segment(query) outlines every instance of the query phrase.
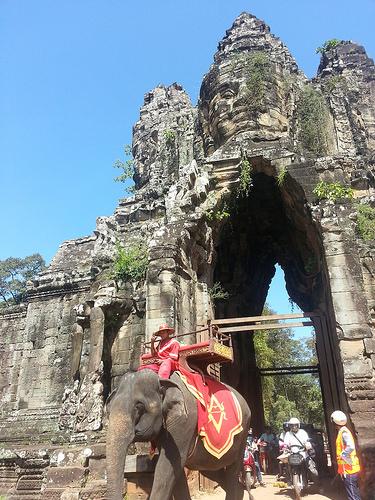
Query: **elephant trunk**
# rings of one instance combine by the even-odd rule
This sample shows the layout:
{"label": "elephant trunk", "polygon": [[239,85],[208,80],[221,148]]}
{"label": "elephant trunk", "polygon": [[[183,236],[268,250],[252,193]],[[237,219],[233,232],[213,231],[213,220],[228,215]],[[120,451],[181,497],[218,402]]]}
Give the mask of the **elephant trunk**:
{"label": "elephant trunk", "polygon": [[131,419],[123,414],[117,412],[110,415],[107,435],[106,454],[107,470],[107,500],[123,500],[124,496],[123,488],[124,486],[124,474],[125,462],[128,448],[134,437],[133,425]]}

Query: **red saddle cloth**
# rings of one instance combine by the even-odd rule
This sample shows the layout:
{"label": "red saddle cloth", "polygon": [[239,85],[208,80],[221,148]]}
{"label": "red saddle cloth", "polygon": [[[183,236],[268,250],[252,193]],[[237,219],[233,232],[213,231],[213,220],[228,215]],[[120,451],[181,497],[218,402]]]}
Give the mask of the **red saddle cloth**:
{"label": "red saddle cloth", "polygon": [[230,449],[233,443],[234,436],[242,431],[242,413],[240,405],[235,395],[223,384],[209,377],[203,379],[201,375],[189,372],[180,367],[177,372],[188,389],[194,396],[197,400],[198,412],[198,434],[201,436],[204,446],[209,453],[219,459]]}

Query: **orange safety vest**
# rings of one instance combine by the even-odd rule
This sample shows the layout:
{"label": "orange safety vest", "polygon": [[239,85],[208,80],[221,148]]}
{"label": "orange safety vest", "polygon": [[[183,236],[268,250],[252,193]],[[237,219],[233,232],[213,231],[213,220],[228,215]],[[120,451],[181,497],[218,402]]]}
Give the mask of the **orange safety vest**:
{"label": "orange safety vest", "polygon": [[354,444],[353,435],[347,427],[344,426],[339,429],[336,441],[336,452],[338,468],[338,472],[340,475],[355,474],[359,472],[360,470],[359,460],[355,449],[351,452],[350,456],[351,464],[347,463],[341,456],[345,448],[345,445],[343,439],[343,432],[349,433]]}

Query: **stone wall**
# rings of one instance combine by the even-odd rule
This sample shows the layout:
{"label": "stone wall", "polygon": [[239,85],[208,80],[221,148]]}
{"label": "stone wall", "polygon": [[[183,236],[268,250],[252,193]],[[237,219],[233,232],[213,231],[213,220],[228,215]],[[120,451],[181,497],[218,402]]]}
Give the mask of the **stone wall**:
{"label": "stone wall", "polygon": [[[317,77],[308,82],[286,47],[261,20],[243,12],[227,32],[202,83],[199,102],[195,108],[180,85],[159,86],[147,94],[134,130],[135,195],[121,201],[112,216],[99,218],[92,236],[63,243],[48,269],[29,285],[27,304],[20,310],[1,313],[0,432],[0,493],[12,488],[17,499],[30,474],[35,476],[29,487],[35,498],[64,498],[68,491],[76,498],[100,498],[104,477],[105,401],[123,373],[137,367],[142,344],[163,321],[172,324],[178,333],[193,332],[209,318],[255,315],[261,313],[277,262],[284,269],[288,294],[305,311],[314,313],[326,415],[338,408],[348,412],[359,442],[367,476],[365,487],[369,493],[374,484],[375,434],[372,424],[375,400],[374,363],[374,240],[364,241],[358,232],[357,202],[374,206],[374,64],[360,45],[343,41],[322,55]],[[245,395],[253,409],[254,424],[261,425],[263,419],[252,337],[244,334],[233,337],[235,363],[221,374]],[[148,248],[148,270],[143,280],[125,283],[112,278],[118,243],[127,250],[139,241]],[[319,181],[338,182],[354,190],[355,199],[319,200],[313,192]],[[219,280],[231,294],[226,303],[212,300],[212,286]],[[311,108],[319,108],[319,115],[309,115]],[[335,433],[327,421],[331,442]],[[193,334],[186,341],[195,341]]]}

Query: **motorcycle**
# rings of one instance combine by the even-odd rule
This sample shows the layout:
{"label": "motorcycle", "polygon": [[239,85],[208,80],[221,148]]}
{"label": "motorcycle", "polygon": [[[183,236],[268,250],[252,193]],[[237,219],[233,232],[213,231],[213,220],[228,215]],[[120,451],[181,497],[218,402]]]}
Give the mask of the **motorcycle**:
{"label": "motorcycle", "polygon": [[290,471],[290,475],[293,487],[295,492],[295,496],[296,500],[300,500],[303,493],[307,490],[308,484],[308,470],[305,455],[301,452],[305,450],[303,447],[297,446],[291,446],[288,457],[288,462]]}
{"label": "motorcycle", "polygon": [[264,441],[260,441],[258,444],[259,448],[259,459],[261,468],[264,473],[269,473],[269,448],[268,443]]}
{"label": "motorcycle", "polygon": [[254,457],[250,449],[246,447],[243,462],[243,467],[240,479],[247,492],[249,496],[249,500],[255,500],[250,490],[255,487],[256,477],[256,471]]}

